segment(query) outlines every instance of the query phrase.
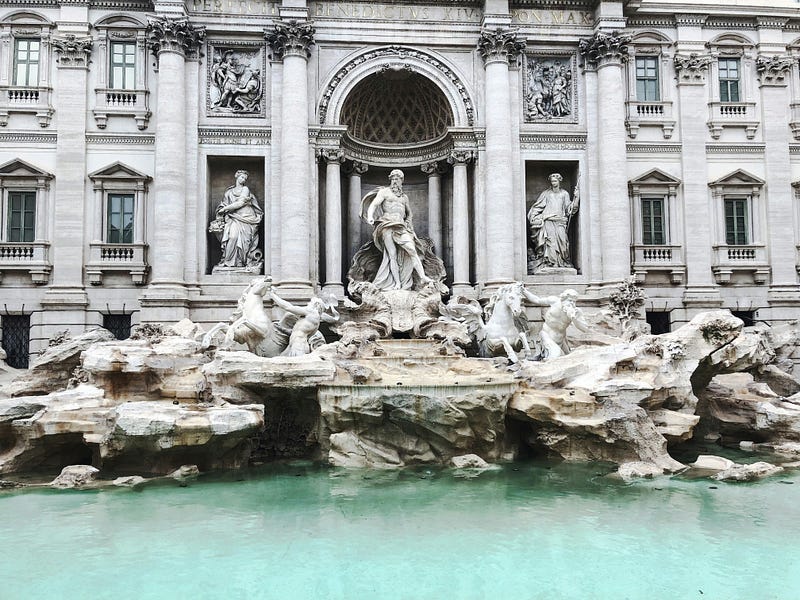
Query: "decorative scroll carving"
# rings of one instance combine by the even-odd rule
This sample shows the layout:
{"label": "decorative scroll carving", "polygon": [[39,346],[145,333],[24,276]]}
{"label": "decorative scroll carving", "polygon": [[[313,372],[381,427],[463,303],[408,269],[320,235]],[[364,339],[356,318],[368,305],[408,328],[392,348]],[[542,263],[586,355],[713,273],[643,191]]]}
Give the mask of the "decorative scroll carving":
{"label": "decorative scroll carving", "polygon": [[422,164],[420,168],[422,172],[430,177],[440,175],[444,173],[442,166],[438,161],[433,161]]}
{"label": "decorative scroll carving", "polygon": [[591,68],[595,68],[599,65],[610,63],[622,63],[627,61],[629,57],[628,50],[628,46],[633,36],[615,31],[610,34],[602,32],[596,32],[591,38],[579,40],[579,51],[585,62],[585,65]]}
{"label": "decorative scroll carving", "polygon": [[560,57],[544,57],[528,55],[526,59],[524,100],[525,112],[525,121],[530,122],[547,121],[556,120],[561,121],[566,120],[573,121],[576,112],[575,105],[575,82],[573,78],[573,58],[568,56]]}
{"label": "decorative scroll carving", "polygon": [[71,68],[87,68],[91,54],[93,42],[90,37],[82,37],[80,38],[73,34],[67,34],[62,36],[52,36],[51,42],[55,50],[58,54],[58,63],[60,67]]}
{"label": "decorative scroll carving", "polygon": [[676,55],[673,60],[677,78],[679,83],[703,83],[709,66],[713,59],[708,55],[701,55],[697,53],[692,53],[688,55]]}
{"label": "decorative scroll carving", "polygon": [[161,51],[175,52],[185,56],[190,56],[196,52],[205,37],[205,27],[192,25],[186,17],[175,18],[164,16],[156,16],[148,19],[147,38],[148,46],[156,59]]}
{"label": "decorative scroll carving", "polygon": [[459,164],[465,164],[470,162],[475,159],[475,151],[466,149],[453,149],[450,153],[447,159],[448,163],[452,165]]}
{"label": "decorative scroll carving", "polygon": [[327,163],[343,163],[345,156],[344,151],[339,148],[322,148],[317,150],[317,157]]}
{"label": "decorative scroll carving", "polygon": [[353,160],[350,164],[348,172],[360,176],[367,172],[369,168],[369,164],[357,160]]}
{"label": "decorative scroll carving", "polygon": [[786,85],[786,76],[795,63],[795,59],[788,56],[765,56],[761,55],[756,58],[756,70],[760,85]]}
{"label": "decorative scroll carving", "polygon": [[[405,68],[407,59],[415,59],[426,63],[440,72],[449,80],[460,96],[464,105],[467,118],[468,125],[473,127],[475,114],[473,103],[464,84],[455,72],[438,59],[419,50],[394,45],[388,47],[376,49],[360,55],[354,58],[344,65],[335,75],[324,92],[319,105],[320,123],[325,122],[330,101],[336,89],[351,71],[367,62],[389,58],[396,58],[400,62],[390,64],[389,69],[396,70],[397,65],[404,65],[398,68]],[[412,71],[414,65],[408,65]]]}
{"label": "decorative scroll carving", "polygon": [[230,115],[259,115],[263,113],[262,99],[264,94],[263,79],[263,55],[260,49],[251,50],[228,48],[214,49],[209,72],[208,113],[215,116]]}
{"label": "decorative scroll carving", "polygon": [[310,48],[314,43],[315,27],[309,22],[301,21],[293,20],[275,22],[274,29],[265,31],[265,38],[272,49],[275,58],[281,60],[287,56],[299,56],[306,59],[311,55]]}
{"label": "decorative scroll carving", "polygon": [[498,61],[508,63],[516,59],[526,46],[525,42],[517,39],[517,30],[499,27],[493,30],[487,29],[482,30],[480,36],[477,46],[479,52],[487,65]]}

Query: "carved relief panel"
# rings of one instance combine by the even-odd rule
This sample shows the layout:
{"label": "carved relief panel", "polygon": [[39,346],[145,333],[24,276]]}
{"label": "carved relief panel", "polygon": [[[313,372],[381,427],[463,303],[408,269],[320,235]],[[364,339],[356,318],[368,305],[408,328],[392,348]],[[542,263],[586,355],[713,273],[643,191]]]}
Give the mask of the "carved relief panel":
{"label": "carved relief panel", "polygon": [[265,106],[264,97],[266,66],[266,58],[262,42],[239,42],[235,43],[209,42],[207,57],[207,98],[206,107],[208,116],[265,117]]}
{"label": "carved relief panel", "polygon": [[524,120],[528,123],[545,123],[549,122],[566,123],[578,123],[577,108],[576,60],[575,55],[561,55],[542,52],[525,53],[524,70],[523,93]]}

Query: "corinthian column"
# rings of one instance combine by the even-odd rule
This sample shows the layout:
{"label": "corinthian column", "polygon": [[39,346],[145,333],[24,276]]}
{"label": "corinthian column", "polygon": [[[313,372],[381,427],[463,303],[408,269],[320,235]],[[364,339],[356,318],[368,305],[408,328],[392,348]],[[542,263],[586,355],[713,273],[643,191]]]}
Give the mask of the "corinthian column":
{"label": "corinthian column", "polygon": [[155,154],[154,199],[153,248],[150,253],[153,273],[151,288],[143,299],[143,320],[157,320],[172,321],[186,316],[186,292],[184,284],[186,213],[186,170],[187,166],[186,143],[186,57],[197,50],[205,35],[205,28],[192,25],[186,17],[157,16],[148,20],[148,46],[158,62],[158,73],[156,111]]}
{"label": "corinthian column", "polygon": [[283,62],[282,99],[283,108],[280,121],[280,212],[282,220],[280,230],[280,272],[278,276],[279,286],[292,289],[299,293],[310,292],[311,242],[311,211],[309,193],[310,170],[309,166],[307,64],[315,30],[309,22],[295,20],[277,21],[273,29],[266,32],[265,36],[272,49],[274,57]]}
{"label": "corinthian column", "polygon": [[428,176],[428,237],[433,241],[435,252],[443,258],[442,234],[441,209],[441,180],[442,170],[438,162],[425,163],[421,167],[422,172]]}
{"label": "corinthian column", "polygon": [[348,246],[350,250],[348,260],[350,261],[360,247],[360,236],[362,219],[360,214],[361,206],[361,176],[368,171],[368,164],[357,161],[353,161],[349,174],[348,197]]}
{"label": "corinthian column", "polygon": [[599,192],[602,265],[602,280],[607,283],[619,281],[630,275],[630,249],[631,239],[626,167],[626,139],[624,98],[623,63],[627,61],[630,35],[610,34],[597,31],[591,39],[579,41],[579,50],[584,60],[586,68],[597,71],[598,99],[598,139],[602,147],[598,148],[600,185]]}
{"label": "corinthian column", "polygon": [[488,108],[485,119],[486,131],[486,150],[485,189],[491,189],[492,202],[486,205],[485,219],[487,244],[487,285],[492,286],[513,281],[515,268],[514,261],[515,253],[513,227],[509,227],[509,219],[515,218],[513,197],[514,193],[511,169],[513,162],[511,108],[509,77],[509,60],[516,60],[525,45],[523,41],[517,41],[517,32],[507,28],[483,29],[477,46],[485,64],[485,103]]}
{"label": "corinthian column", "polygon": [[[452,208],[453,220],[453,294],[466,294],[471,290],[470,281],[470,263],[469,214],[467,164],[474,158],[474,153],[469,150],[453,150],[448,158],[448,162],[453,165],[453,204]],[[506,231],[511,231],[510,226]]]}
{"label": "corinthian column", "polygon": [[344,152],[337,148],[328,148],[319,150],[319,155],[326,163],[325,212],[325,289],[336,295],[337,298],[342,298],[344,294],[342,282],[342,213],[341,190],[341,165],[344,160]]}

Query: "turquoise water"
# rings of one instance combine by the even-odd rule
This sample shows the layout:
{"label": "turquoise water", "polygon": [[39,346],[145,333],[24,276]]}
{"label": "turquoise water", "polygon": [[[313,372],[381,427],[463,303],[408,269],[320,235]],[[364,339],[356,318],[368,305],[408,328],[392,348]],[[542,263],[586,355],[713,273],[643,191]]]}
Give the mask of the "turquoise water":
{"label": "turquoise water", "polygon": [[81,492],[32,491],[0,494],[0,599],[192,598],[541,599],[800,599],[800,474],[795,473],[754,484],[729,484],[674,478],[624,484],[600,475],[596,466],[517,464],[467,480],[447,470],[423,470],[386,473],[327,469],[308,465],[284,466],[246,474],[202,478],[186,488],[167,485],[136,491],[121,489]]}

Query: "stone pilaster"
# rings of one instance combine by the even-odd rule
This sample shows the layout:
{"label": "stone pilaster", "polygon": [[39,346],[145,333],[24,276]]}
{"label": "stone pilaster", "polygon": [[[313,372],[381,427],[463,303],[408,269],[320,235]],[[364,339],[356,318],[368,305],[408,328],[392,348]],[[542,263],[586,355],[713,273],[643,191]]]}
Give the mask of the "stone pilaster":
{"label": "stone pilaster", "polygon": [[186,58],[194,56],[205,35],[205,28],[193,26],[185,16],[174,17],[159,15],[149,20],[147,35],[149,47],[158,62],[155,153],[153,247],[150,253],[153,277],[150,287],[142,297],[142,322],[160,321],[169,322],[188,316],[188,305],[184,269],[186,261],[186,230],[195,225],[186,223],[187,196],[187,160],[196,160],[195,156],[187,157]]}
{"label": "stone pilaster", "polygon": [[483,29],[477,46],[485,64],[485,103],[490,109],[486,111],[485,121],[486,129],[486,189],[492,189],[492,202],[486,206],[485,218],[487,245],[487,286],[491,287],[512,281],[515,273],[514,259],[516,255],[513,228],[509,226],[509,220],[518,216],[514,214],[514,190],[511,170],[513,151],[509,75],[509,61],[516,61],[525,46],[524,42],[517,39],[517,32],[509,28]]}
{"label": "stone pilaster", "polygon": [[469,229],[470,219],[469,210],[467,164],[474,159],[474,152],[470,150],[454,150],[449,155],[448,162],[453,165],[453,279],[452,289],[454,294],[467,294],[471,292],[470,277],[470,233]]}
{"label": "stone pilaster", "polygon": [[283,61],[283,76],[280,145],[280,215],[280,272],[278,276],[278,285],[285,290],[290,290],[299,295],[310,293],[311,241],[311,211],[309,193],[310,167],[310,156],[308,134],[308,101],[307,64],[314,38],[314,28],[309,22],[293,20],[276,21],[273,28],[264,34],[272,50],[273,58]]}
{"label": "stone pilaster", "polygon": [[348,242],[349,252],[348,261],[350,261],[360,247],[360,237],[362,222],[360,213],[361,209],[361,176],[368,171],[368,165],[365,163],[354,161],[350,165],[348,187]]}
{"label": "stone pilaster", "polygon": [[438,162],[425,163],[421,167],[422,172],[426,174],[428,178],[428,236],[433,242],[436,255],[443,257],[442,234],[442,226],[441,177],[443,170]]}
{"label": "stone pilaster", "polygon": [[591,38],[579,41],[579,50],[587,69],[595,70],[597,74],[598,126],[597,138],[602,146],[598,155],[600,224],[602,265],[602,279],[605,284],[619,281],[630,275],[630,255],[631,233],[627,189],[625,107],[623,65],[628,59],[629,35],[597,31]]}
{"label": "stone pilaster", "polygon": [[795,307],[795,317],[798,298],[793,199],[791,183],[791,168],[789,151],[790,131],[787,127],[790,98],[788,84],[790,68],[797,68],[795,60],[785,55],[761,56],[756,58],[756,67],[761,93],[761,120],[765,146],[766,209],[771,271],[770,302],[773,306],[788,302]]}
{"label": "stone pilaster", "polygon": [[338,148],[326,148],[319,151],[320,158],[326,162],[325,213],[325,290],[335,294],[337,298],[341,298],[345,295],[342,281],[342,210],[341,187],[341,165],[344,160],[344,152]]}
{"label": "stone pilaster", "polygon": [[[715,285],[711,268],[712,262],[713,229],[711,219],[715,213],[709,199],[706,151],[707,122],[708,116],[706,83],[711,57],[705,53],[678,53],[673,59],[678,90],[678,96],[681,113],[679,120],[680,134],[683,146],[681,156],[684,242],[686,269],[686,288],[683,298],[684,303],[690,311],[721,306],[721,297]],[[687,321],[692,315],[686,315]]]}
{"label": "stone pilaster", "polygon": [[85,224],[88,220],[86,214],[87,176],[85,116],[87,111],[87,91],[88,67],[93,43],[86,32],[58,32],[49,39],[57,57],[57,70],[55,90],[56,98],[55,105],[64,109],[57,117],[58,134],[56,150],[55,196],[52,208],[55,226],[51,234],[52,282],[42,301],[44,312],[42,335],[47,336],[54,334],[51,324],[66,322],[79,327],[70,329],[77,331],[86,318],[85,308],[89,302],[83,284],[84,249]]}

